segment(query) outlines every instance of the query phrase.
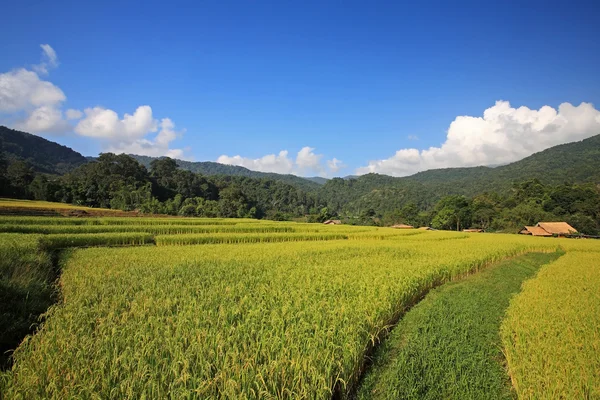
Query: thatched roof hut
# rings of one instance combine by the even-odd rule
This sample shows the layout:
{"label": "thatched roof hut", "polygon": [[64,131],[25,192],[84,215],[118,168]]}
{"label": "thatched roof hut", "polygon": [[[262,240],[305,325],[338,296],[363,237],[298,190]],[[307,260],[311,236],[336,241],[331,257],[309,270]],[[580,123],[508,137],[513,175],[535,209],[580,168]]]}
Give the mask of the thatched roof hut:
{"label": "thatched roof hut", "polygon": [[469,229],[465,229],[461,230],[464,232],[475,233],[482,233],[485,231],[482,229],[475,228],[471,228]]}
{"label": "thatched roof hut", "polygon": [[567,235],[576,234],[577,230],[565,222],[540,222],[534,226],[526,226],[518,233],[527,235],[538,236],[563,236]]}
{"label": "thatched roof hut", "polygon": [[547,232],[554,235],[568,235],[578,233],[577,230],[565,222],[540,222],[535,226],[542,228]]}
{"label": "thatched roof hut", "polygon": [[323,223],[323,224],[330,225],[338,225],[342,224],[341,220],[328,220],[324,222]]}
{"label": "thatched roof hut", "polygon": [[553,235],[547,232],[542,228],[535,226],[526,226],[518,233],[522,234],[536,236],[551,236]]}

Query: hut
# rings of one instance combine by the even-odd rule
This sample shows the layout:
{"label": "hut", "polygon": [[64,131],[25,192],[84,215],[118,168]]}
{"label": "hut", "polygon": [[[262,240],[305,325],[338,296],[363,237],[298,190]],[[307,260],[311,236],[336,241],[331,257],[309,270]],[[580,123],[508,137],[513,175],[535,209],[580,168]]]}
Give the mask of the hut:
{"label": "hut", "polygon": [[423,226],[425,227],[420,227],[417,229],[422,230],[426,230],[431,231],[436,230],[432,228],[427,226]]}
{"label": "hut", "polygon": [[472,228],[468,229],[463,229],[462,232],[477,233],[482,233],[485,231],[482,229],[475,228]]}
{"label": "hut", "polygon": [[535,226],[526,226],[518,233],[526,235],[539,236],[551,236],[553,235],[547,232],[543,229],[539,227]]}
{"label": "hut", "polygon": [[405,224],[394,224],[396,225],[392,225],[391,228],[400,229],[414,229],[414,226]]}
{"label": "hut", "polygon": [[341,220],[328,220],[324,222],[323,223],[323,224],[328,225],[338,225],[342,224]]}
{"label": "hut", "polygon": [[546,237],[551,236],[564,236],[578,233],[577,230],[565,222],[540,222],[533,226],[525,226],[519,233],[521,234]]}
{"label": "hut", "polygon": [[578,233],[577,230],[565,222],[540,222],[535,226],[542,228],[547,232],[553,235],[562,236],[574,234]]}

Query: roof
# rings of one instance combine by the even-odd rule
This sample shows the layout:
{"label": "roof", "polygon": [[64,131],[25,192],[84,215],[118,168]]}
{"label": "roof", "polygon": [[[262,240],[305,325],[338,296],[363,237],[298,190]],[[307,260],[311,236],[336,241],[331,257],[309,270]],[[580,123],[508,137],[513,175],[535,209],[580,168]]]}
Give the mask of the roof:
{"label": "roof", "polygon": [[422,230],[434,230],[433,228],[429,227],[420,227],[417,229]]}
{"label": "roof", "polygon": [[328,220],[323,223],[325,224],[342,224],[341,220]]}
{"label": "roof", "polygon": [[471,228],[469,229],[463,229],[463,232],[468,232],[481,233],[485,231],[482,229],[475,228]]}
{"label": "roof", "polygon": [[391,228],[404,229],[414,229],[414,226],[403,224],[395,224],[397,225],[392,225]]}
{"label": "roof", "polygon": [[552,234],[547,232],[543,228],[536,226],[525,226],[523,230],[519,233],[524,234],[529,234],[535,236],[552,236]]}
{"label": "roof", "polygon": [[559,235],[564,234],[570,234],[577,233],[577,230],[565,222],[539,222],[536,226],[541,228],[550,234],[555,234]]}

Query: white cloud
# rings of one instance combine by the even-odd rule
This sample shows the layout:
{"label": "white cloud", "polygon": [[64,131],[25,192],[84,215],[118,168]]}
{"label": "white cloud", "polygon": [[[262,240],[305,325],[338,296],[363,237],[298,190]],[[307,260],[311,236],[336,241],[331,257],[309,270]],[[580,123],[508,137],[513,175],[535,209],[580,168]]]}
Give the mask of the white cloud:
{"label": "white cloud", "polygon": [[400,176],[404,176],[429,169],[501,164],[517,161],[534,153],[559,144],[581,140],[600,133],[600,113],[591,103],[581,103],[578,107],[568,103],[561,104],[557,110],[549,106],[545,106],[536,111],[525,107],[514,108],[506,101],[497,101],[495,105],[484,111],[483,117],[459,116],[450,125],[445,142],[439,147],[431,147],[425,150],[411,149],[401,149],[388,159],[370,161],[368,165],[357,169],[356,174],[363,174],[372,172]]}
{"label": "white cloud", "polygon": [[58,65],[58,58],[56,53],[54,49],[48,44],[41,44],[40,46],[42,49],[42,59],[41,63],[33,66],[32,68],[37,72],[43,75],[48,75],[48,68],[56,68]]}
{"label": "white cloud", "polygon": [[[49,44],[42,44],[42,62],[32,67],[33,71],[22,68],[0,74],[0,113],[1,121],[18,129],[32,133],[65,133],[73,130],[79,135],[99,140],[105,151],[132,153],[155,156],[169,156],[179,158],[186,158],[184,149],[169,149],[170,143],[184,132],[175,132],[175,125],[171,119],[163,118],[160,122],[154,118],[150,106],[144,105],[137,108],[133,114],[124,114],[123,119],[113,110],[97,106],[85,109],[83,113],[76,109],[68,109],[63,112],[63,107],[66,97],[62,90],[50,82],[39,78],[41,74],[48,74],[49,69],[59,66],[57,54]],[[68,122],[79,120],[74,127]],[[147,137],[158,131],[155,137]]]}
{"label": "white cloud", "polygon": [[138,107],[133,114],[124,114],[123,119],[119,119],[118,114],[112,110],[100,107],[86,108],[84,111],[85,117],[79,121],[75,128],[75,132],[83,136],[105,139],[132,140],[139,139],[152,132],[156,132],[157,128],[157,121],[153,118],[151,106],[146,105]]}
{"label": "white cloud", "polygon": [[409,135],[408,134],[407,139],[413,141],[419,140],[419,137],[416,135]]}
{"label": "white cloud", "polygon": [[[74,130],[80,135],[104,140],[106,152],[123,153],[153,156],[167,156],[182,159],[188,159],[183,149],[170,149],[169,144],[180,135],[175,129],[175,125],[171,119],[163,118],[160,123],[153,117],[151,106],[144,105],[137,108],[133,114],[125,114],[121,120],[115,111],[100,107],[88,108],[84,110],[85,117],[79,121]],[[146,137],[156,131],[161,128],[152,140]]]}
{"label": "white cloud", "polygon": [[284,174],[292,173],[294,166],[293,160],[288,157],[288,151],[283,149],[278,155],[272,154],[266,155],[260,158],[254,159],[242,157],[238,155],[231,157],[222,154],[217,160],[218,163],[241,166],[254,171],[267,172],[274,172]]}
{"label": "white cloud", "polygon": [[298,153],[296,158],[296,162],[297,166],[301,169],[313,170],[320,171],[321,167],[320,161],[323,155],[318,155],[314,153],[315,149],[307,146],[301,149]]}
{"label": "white cloud", "polygon": [[15,127],[20,130],[28,132],[43,133],[64,133],[73,128],[64,120],[60,109],[50,106],[42,106],[32,111],[25,119],[16,123]]}
{"label": "white cloud", "polygon": [[337,159],[338,158],[334,158],[330,160],[327,160],[327,165],[330,171],[334,174],[338,172],[338,171],[346,166],[342,161]]}
{"label": "white cloud", "polygon": [[[283,174],[294,174],[304,176],[314,175],[327,176],[328,173],[321,161],[322,155],[314,153],[314,148],[306,146],[301,149],[297,154],[295,160],[288,156],[289,152],[285,150],[280,151],[278,155],[271,154],[255,159],[243,157],[239,155],[233,156],[221,155],[217,160],[218,163],[241,166],[254,171],[267,172],[271,172]],[[339,160],[335,158],[326,162],[329,172],[334,173],[346,166]]]}
{"label": "white cloud", "polygon": [[65,113],[67,119],[69,120],[73,120],[80,119],[83,115],[83,114],[80,110],[72,109],[67,109]]}
{"label": "white cloud", "polygon": [[7,113],[14,113],[24,111],[29,111],[35,108],[45,106],[58,106],[67,99],[62,90],[49,82],[41,80],[35,72],[24,69],[19,69],[0,74],[0,112]]}

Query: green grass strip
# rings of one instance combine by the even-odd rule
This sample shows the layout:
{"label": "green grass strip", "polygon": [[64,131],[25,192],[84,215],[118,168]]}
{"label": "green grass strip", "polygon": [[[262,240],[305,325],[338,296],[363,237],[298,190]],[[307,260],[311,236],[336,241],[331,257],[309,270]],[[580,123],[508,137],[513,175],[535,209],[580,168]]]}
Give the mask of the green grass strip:
{"label": "green grass strip", "polygon": [[500,262],[476,274],[459,281],[449,283],[431,291],[420,303],[408,312],[375,353],[373,365],[365,376],[357,395],[359,399],[505,399],[515,397],[506,371],[499,331],[502,319],[513,295],[519,292],[523,281],[532,277],[541,266],[553,261],[561,255],[557,253],[531,253]]}

